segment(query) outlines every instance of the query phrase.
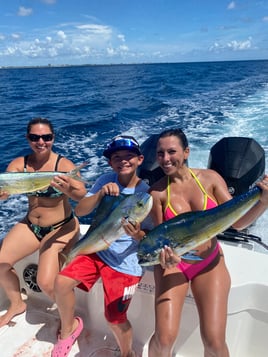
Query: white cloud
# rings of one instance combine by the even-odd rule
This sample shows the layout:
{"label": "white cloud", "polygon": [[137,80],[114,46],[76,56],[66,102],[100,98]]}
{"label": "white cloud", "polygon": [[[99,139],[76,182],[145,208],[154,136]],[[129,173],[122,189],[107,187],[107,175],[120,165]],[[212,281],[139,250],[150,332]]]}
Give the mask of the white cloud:
{"label": "white cloud", "polygon": [[251,48],[252,48],[252,39],[250,36],[248,39],[244,41],[240,41],[234,40],[228,42],[224,44],[217,42],[216,42],[208,49],[212,52],[216,52],[226,50],[226,49],[234,51],[240,51],[247,50]]}
{"label": "white cloud", "polygon": [[120,45],[119,48],[121,51],[128,51],[129,50],[128,46],[124,45]]}
{"label": "white cloud", "polygon": [[15,40],[19,40],[20,39],[20,35],[15,33],[11,34],[11,37]]}
{"label": "white cloud", "polygon": [[250,49],[252,45],[251,43],[251,39],[249,39],[245,41],[238,41],[234,40],[229,42],[227,45],[228,48],[235,50],[235,51],[240,50]]}
{"label": "white cloud", "polygon": [[236,6],[236,5],[235,1],[231,1],[228,5],[227,8],[229,10],[233,10]]}
{"label": "white cloud", "polygon": [[60,39],[65,40],[67,37],[65,33],[63,32],[65,31],[59,31],[58,30],[57,35]]}
{"label": "white cloud", "polygon": [[5,51],[4,50],[3,54],[9,56],[10,55],[14,55],[16,52],[16,48],[12,47],[7,47]]}
{"label": "white cloud", "polygon": [[110,47],[111,48],[107,48],[107,54],[111,56],[114,55],[115,55],[115,50],[114,49]]}
{"label": "white cloud", "polygon": [[125,36],[121,34],[120,34],[116,37],[119,37],[117,38],[123,42],[125,42]]}
{"label": "white cloud", "polygon": [[77,28],[91,34],[97,35],[110,36],[112,33],[112,28],[109,27],[109,26],[94,24],[84,24],[86,25],[81,25],[77,26]]}
{"label": "white cloud", "polygon": [[268,16],[264,16],[262,20],[265,22],[268,22]]}
{"label": "white cloud", "polygon": [[120,33],[115,29],[109,26],[102,25],[91,23],[78,25],[64,23],[66,24],[61,24],[61,30],[52,30],[44,36],[40,33],[38,37],[35,31],[35,37],[21,40],[19,35],[13,33],[13,39],[17,41],[12,43],[13,45],[8,44],[7,48],[0,47],[0,56],[7,56],[11,54],[15,57],[40,58],[38,60],[53,58],[57,57],[64,62],[64,58],[81,59],[89,56],[97,58],[101,58],[105,55],[110,57],[114,56],[119,57],[125,54],[129,51],[124,35]]}
{"label": "white cloud", "polygon": [[22,17],[31,15],[33,12],[32,8],[26,8],[22,6],[21,7],[20,6],[17,14],[18,16],[22,16]]}

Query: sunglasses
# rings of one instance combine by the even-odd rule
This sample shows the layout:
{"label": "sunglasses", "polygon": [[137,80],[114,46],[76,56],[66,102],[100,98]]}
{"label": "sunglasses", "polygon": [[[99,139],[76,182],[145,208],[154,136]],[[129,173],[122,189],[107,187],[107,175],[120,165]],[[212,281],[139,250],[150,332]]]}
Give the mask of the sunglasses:
{"label": "sunglasses", "polygon": [[118,148],[122,147],[137,148],[138,150],[139,146],[139,145],[136,140],[135,140],[131,138],[120,138],[116,139],[111,143],[108,145],[108,149]]}
{"label": "sunglasses", "polygon": [[28,134],[28,139],[32,142],[38,142],[42,137],[42,139],[44,142],[48,142],[53,140],[53,134],[45,134],[43,135],[31,134],[32,133]]}

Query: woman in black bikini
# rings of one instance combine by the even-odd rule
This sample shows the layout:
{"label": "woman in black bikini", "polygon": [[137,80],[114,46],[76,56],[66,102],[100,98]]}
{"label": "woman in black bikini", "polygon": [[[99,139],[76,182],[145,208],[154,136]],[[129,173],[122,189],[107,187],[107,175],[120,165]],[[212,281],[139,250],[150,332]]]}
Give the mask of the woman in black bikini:
{"label": "woman in black bikini", "polygon": [[[0,317],[0,327],[8,324],[14,316],[25,311],[26,305],[21,297],[18,277],[13,267],[15,263],[39,249],[39,257],[37,279],[39,287],[54,301],[54,296],[53,292],[54,280],[60,268],[59,252],[70,247],[79,237],[79,221],[73,214],[69,198],[78,202],[86,193],[86,189],[83,183],[66,176],[55,176],[48,189],[28,194],[28,200],[29,204],[27,216],[13,227],[3,240],[0,252],[0,285],[5,291],[10,301],[10,306],[6,313]],[[53,152],[54,134],[53,126],[49,120],[42,118],[35,118],[28,123],[27,132],[27,138],[33,153],[27,156],[15,158],[7,167],[7,172],[59,171],[68,172],[76,166],[69,160]],[[1,191],[0,199],[7,199],[8,195]]]}

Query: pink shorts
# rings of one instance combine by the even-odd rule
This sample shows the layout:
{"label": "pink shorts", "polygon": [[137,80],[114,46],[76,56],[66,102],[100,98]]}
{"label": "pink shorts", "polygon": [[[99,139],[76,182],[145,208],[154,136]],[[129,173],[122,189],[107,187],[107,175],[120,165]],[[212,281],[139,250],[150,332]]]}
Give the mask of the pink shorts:
{"label": "pink shorts", "polygon": [[199,262],[194,264],[188,263],[182,260],[177,266],[185,276],[188,280],[192,280],[195,277],[206,268],[208,267],[210,263],[214,261],[218,254],[219,253],[220,245],[218,242],[213,252],[206,258]]}
{"label": "pink shorts", "polygon": [[84,255],[78,256],[59,273],[60,274],[80,282],[78,286],[81,289],[88,291],[92,288],[96,281],[101,277],[104,291],[104,300],[105,316],[108,321],[115,324],[124,323],[127,319],[127,311],[132,297],[141,278],[138,276],[134,276],[115,271],[100,259],[97,254],[91,254],[89,255]]}

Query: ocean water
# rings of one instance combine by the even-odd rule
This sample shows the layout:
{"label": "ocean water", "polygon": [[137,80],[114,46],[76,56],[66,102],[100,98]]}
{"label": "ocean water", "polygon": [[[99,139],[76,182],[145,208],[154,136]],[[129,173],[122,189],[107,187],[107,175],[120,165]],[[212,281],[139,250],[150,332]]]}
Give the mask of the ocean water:
{"label": "ocean water", "polygon": [[[121,65],[103,66],[95,66],[0,69],[0,92],[1,98],[0,121],[1,125],[0,142],[1,157],[0,162],[0,172],[5,171],[7,165],[13,158],[29,153],[29,148],[25,138],[26,126],[30,118],[40,116],[49,118],[54,124],[56,131],[54,150],[64,155],[78,164],[87,159],[91,164],[81,171],[82,176],[90,182],[109,168],[106,161],[102,156],[103,148],[112,137],[120,133],[134,135],[141,144],[149,135],[170,127],[181,127],[188,136],[191,151],[189,167],[206,167],[211,146],[223,137],[232,136],[241,136],[253,138],[265,149],[267,168],[268,137],[268,61],[238,61],[232,62]],[[0,201],[0,240],[15,222],[24,216],[27,210],[27,199],[22,195],[14,195],[6,201]],[[265,229],[268,222],[268,211],[259,220],[252,233],[259,236],[268,244],[268,235]]]}

